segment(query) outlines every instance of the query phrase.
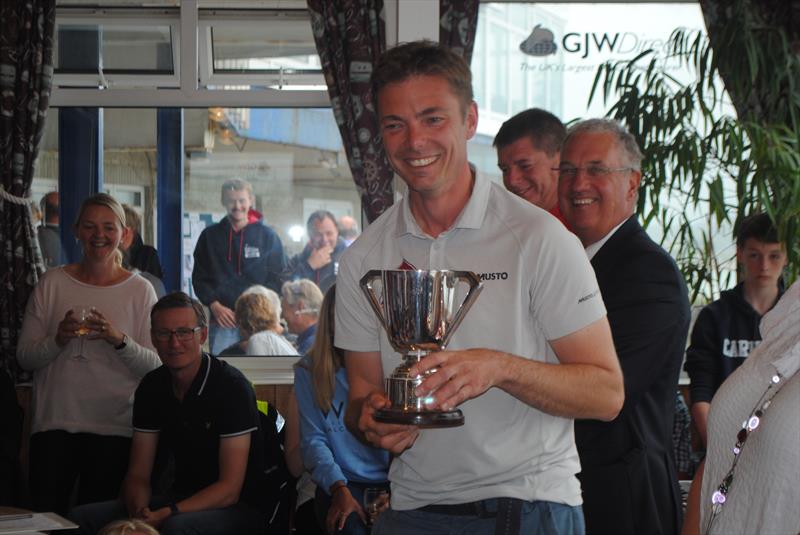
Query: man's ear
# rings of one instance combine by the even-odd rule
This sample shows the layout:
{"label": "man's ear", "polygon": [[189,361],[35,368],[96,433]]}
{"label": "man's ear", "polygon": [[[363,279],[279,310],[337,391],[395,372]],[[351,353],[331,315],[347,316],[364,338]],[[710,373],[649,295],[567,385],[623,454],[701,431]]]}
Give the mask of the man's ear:
{"label": "man's ear", "polygon": [[641,171],[637,170],[632,170],[630,173],[628,193],[629,198],[635,202],[638,195],[639,190],[641,183],[642,175]]}
{"label": "man's ear", "polygon": [[466,137],[469,141],[475,134],[477,129],[478,119],[478,110],[477,105],[475,101],[471,101],[470,105],[468,107],[466,112],[465,123],[467,127]]}
{"label": "man's ear", "polygon": [[208,327],[206,326],[201,329],[200,334],[200,339],[201,345],[205,343],[208,337]]}

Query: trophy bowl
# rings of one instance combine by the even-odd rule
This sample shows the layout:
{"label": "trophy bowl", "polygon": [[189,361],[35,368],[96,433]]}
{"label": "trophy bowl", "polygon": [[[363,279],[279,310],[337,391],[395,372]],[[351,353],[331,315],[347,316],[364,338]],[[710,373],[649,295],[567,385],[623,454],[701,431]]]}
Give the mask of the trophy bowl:
{"label": "trophy bowl", "polygon": [[360,285],[386,332],[390,343],[395,350],[403,355],[403,361],[385,380],[386,393],[392,407],[376,410],[375,419],[380,422],[417,425],[423,427],[450,427],[462,425],[465,419],[459,409],[445,411],[430,407],[433,400],[430,395],[421,398],[413,392],[426,378],[437,371],[435,367],[420,375],[411,375],[408,370],[430,352],[444,350],[453,334],[482,290],[482,285],[477,275],[467,271],[439,270],[371,270],[361,278]]}

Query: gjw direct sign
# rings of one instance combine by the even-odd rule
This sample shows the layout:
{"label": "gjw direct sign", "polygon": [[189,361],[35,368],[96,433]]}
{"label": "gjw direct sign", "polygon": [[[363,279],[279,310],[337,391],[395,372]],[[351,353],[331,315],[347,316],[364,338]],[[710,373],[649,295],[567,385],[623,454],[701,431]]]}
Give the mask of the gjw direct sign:
{"label": "gjw direct sign", "polygon": [[557,43],[553,31],[536,24],[529,36],[519,45],[520,51],[531,56],[542,57],[556,54],[560,47],[567,53],[579,55],[580,59],[586,59],[591,53],[610,54],[637,54],[649,49],[665,51],[668,41],[664,39],[649,39],[631,32],[573,32],[565,33]]}

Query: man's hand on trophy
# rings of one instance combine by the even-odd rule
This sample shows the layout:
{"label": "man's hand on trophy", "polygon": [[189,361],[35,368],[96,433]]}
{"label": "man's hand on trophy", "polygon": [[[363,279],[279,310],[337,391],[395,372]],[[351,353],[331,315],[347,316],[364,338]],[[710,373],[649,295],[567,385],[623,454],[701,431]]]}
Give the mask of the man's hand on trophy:
{"label": "man's hand on trophy", "polygon": [[358,424],[359,429],[370,443],[376,446],[387,450],[396,455],[401,453],[413,445],[419,434],[419,427],[410,425],[381,423],[375,420],[375,410],[391,407],[391,403],[384,393],[376,391],[370,394],[363,402]]}
{"label": "man's hand on trophy", "polygon": [[427,377],[415,390],[415,394],[421,397],[430,396],[434,401],[429,407],[448,411],[457,407],[466,400],[477,397],[493,386],[498,386],[503,369],[503,359],[507,356],[499,351],[476,349],[445,351],[431,353],[412,366],[408,372],[413,376],[420,375],[435,368],[439,368]]}

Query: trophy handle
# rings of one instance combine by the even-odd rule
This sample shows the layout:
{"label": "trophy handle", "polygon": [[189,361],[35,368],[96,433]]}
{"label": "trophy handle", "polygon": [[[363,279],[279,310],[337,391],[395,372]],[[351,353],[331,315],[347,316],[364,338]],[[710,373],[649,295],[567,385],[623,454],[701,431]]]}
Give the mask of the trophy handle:
{"label": "trophy handle", "polygon": [[376,296],[372,285],[375,280],[382,277],[382,270],[369,270],[360,280],[360,285],[370,304],[385,330],[385,332],[390,333],[389,327],[384,317],[382,307]]}
{"label": "trophy handle", "polygon": [[454,315],[453,320],[441,344],[442,349],[446,347],[453,333],[457,330],[465,315],[469,310],[479,295],[483,288],[479,278],[475,273],[468,271],[451,271],[450,273],[456,278],[464,281],[468,283],[470,288],[461,305]]}

